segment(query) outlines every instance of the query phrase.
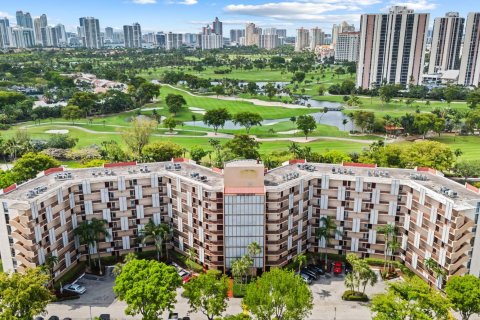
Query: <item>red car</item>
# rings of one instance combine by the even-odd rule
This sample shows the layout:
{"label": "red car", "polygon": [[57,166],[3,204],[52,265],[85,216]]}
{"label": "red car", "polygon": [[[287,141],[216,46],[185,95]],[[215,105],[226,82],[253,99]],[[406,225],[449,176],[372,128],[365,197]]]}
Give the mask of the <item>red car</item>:
{"label": "red car", "polygon": [[333,274],[336,275],[340,275],[342,273],[343,267],[342,263],[340,262],[335,262],[333,265]]}

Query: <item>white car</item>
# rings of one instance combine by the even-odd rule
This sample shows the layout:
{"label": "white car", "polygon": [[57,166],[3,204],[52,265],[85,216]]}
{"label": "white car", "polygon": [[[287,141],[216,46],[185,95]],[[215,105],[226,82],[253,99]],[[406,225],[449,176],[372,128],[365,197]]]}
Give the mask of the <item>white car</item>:
{"label": "white car", "polygon": [[66,291],[79,294],[82,294],[86,292],[86,288],[80,285],[76,284],[72,284],[64,286],[63,290]]}

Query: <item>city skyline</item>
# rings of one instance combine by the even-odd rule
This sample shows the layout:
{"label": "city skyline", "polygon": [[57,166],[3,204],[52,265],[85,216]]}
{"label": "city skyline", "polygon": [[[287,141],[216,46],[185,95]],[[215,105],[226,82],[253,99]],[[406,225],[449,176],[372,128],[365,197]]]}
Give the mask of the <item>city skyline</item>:
{"label": "city skyline", "polygon": [[[295,30],[300,27],[311,28],[318,26],[330,34],[332,24],[345,20],[358,26],[361,14],[380,12],[385,12],[390,5],[405,5],[417,12],[429,12],[432,17],[443,16],[446,12],[453,11],[459,12],[460,16],[465,16],[470,12],[478,10],[472,3],[465,2],[460,5],[444,0],[435,1],[423,0],[418,1],[366,0],[355,1],[349,0],[310,0],[304,1],[298,0],[269,2],[257,0],[244,3],[238,1],[206,2],[195,0],[185,0],[181,1],[171,0],[164,1],[154,0],[106,0],[101,3],[87,0],[80,3],[72,2],[60,5],[57,0],[50,0],[40,3],[30,0],[22,0],[3,4],[0,13],[0,17],[6,16],[15,24],[15,14],[18,9],[30,13],[33,18],[46,14],[49,18],[49,24],[63,23],[68,31],[75,31],[78,24],[78,18],[82,16],[94,16],[100,20],[100,28],[111,27],[122,31],[124,25],[138,20],[145,32],[156,31],[192,32],[211,22],[213,17],[217,16],[224,22],[224,36],[232,29],[243,27],[249,22],[253,22],[260,27],[274,27],[287,29],[290,37],[295,35]],[[430,30],[434,25],[431,18],[429,25]],[[162,13],[162,18],[157,17]]]}

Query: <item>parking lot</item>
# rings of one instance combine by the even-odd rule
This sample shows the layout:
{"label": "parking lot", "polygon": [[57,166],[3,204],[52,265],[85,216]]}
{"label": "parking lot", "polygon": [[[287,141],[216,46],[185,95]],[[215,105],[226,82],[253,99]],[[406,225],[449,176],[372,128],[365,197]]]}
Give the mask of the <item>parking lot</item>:
{"label": "parking lot", "polygon": [[[110,314],[112,319],[141,319],[137,318],[125,316],[124,311],[126,304],[116,300],[112,289],[114,282],[114,278],[108,275],[103,277],[97,277],[87,276],[81,279],[78,283],[86,287],[87,291],[79,299],[54,303],[50,304],[47,309],[49,313],[48,316],[55,315],[61,318],[68,317],[74,319],[90,319],[101,314]],[[312,291],[314,302],[314,307],[308,320],[349,320],[354,319],[356,320],[371,319],[371,313],[366,303],[341,301],[341,296],[346,289],[344,283],[344,276],[334,276],[328,273],[310,285]],[[188,301],[181,296],[182,289],[178,289],[177,302],[175,310],[181,317],[189,315],[193,319],[207,319],[203,314],[188,314]],[[229,301],[226,314],[236,314],[242,312],[241,303],[241,299],[234,298]],[[366,293],[370,296],[373,294],[384,292],[385,284],[381,279],[378,284],[373,287],[367,287]],[[163,319],[167,319],[169,314],[165,313]]]}

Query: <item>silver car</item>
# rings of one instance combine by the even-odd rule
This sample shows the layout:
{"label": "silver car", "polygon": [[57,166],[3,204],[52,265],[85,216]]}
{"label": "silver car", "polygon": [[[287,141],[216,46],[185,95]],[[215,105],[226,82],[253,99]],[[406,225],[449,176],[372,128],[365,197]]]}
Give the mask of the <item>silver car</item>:
{"label": "silver car", "polygon": [[64,286],[63,290],[66,291],[79,294],[83,294],[86,292],[86,288],[80,285],[76,284],[72,284]]}

